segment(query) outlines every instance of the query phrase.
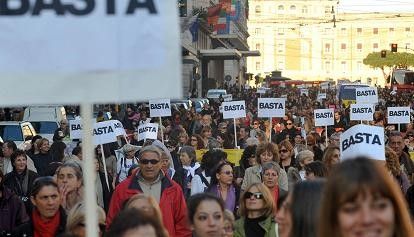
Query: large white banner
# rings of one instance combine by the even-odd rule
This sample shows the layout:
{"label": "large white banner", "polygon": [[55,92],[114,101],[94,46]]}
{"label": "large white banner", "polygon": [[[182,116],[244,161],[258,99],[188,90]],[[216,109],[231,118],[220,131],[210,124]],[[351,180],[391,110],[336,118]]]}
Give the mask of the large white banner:
{"label": "large white banner", "polygon": [[406,124],[410,123],[410,107],[388,107],[387,110],[387,115],[388,123],[391,124]]}
{"label": "large white banner", "polygon": [[374,105],[370,104],[351,104],[350,109],[350,120],[356,121],[354,120],[362,121],[360,120],[367,121],[372,121],[373,119],[374,111],[375,113]]}
{"label": "large white banner", "polygon": [[223,117],[224,119],[235,118],[241,118],[246,117],[246,110],[245,101],[244,100],[242,101],[222,102],[223,110]]}
{"label": "large white banner", "polygon": [[258,117],[265,118],[277,117],[281,117],[285,116],[285,99],[283,98],[258,98]]}
{"label": "large white banner", "polygon": [[354,158],[358,156],[363,156],[378,160],[385,160],[385,148],[384,129],[383,127],[363,125],[355,125],[344,132],[340,136],[340,144],[341,160],[344,160]]}
{"label": "large white banner", "polygon": [[149,101],[150,111],[150,117],[154,118],[155,117],[166,117],[171,116],[171,108],[170,99],[158,99],[156,100],[151,100]]}
{"label": "large white banner", "polygon": [[334,109],[317,109],[315,110],[314,111],[314,116],[315,126],[327,126],[334,125]]}
{"label": "large white banner", "polygon": [[157,139],[159,125],[155,123],[145,123],[147,124],[143,124],[138,127],[138,141],[149,139]]}
{"label": "large white banner", "polygon": [[182,96],[180,31],[178,21],[177,1],[153,0],[140,1],[134,0],[116,1],[112,0],[56,1],[35,0],[15,1],[0,1],[0,72],[1,76],[0,105],[50,104],[51,102],[62,104],[77,104],[81,102],[90,102],[133,101],[164,97],[177,98]]}
{"label": "large white banner", "polygon": [[361,104],[359,103],[374,104],[378,103],[378,95],[377,88],[375,87],[360,87],[355,89],[356,97],[356,103]]}

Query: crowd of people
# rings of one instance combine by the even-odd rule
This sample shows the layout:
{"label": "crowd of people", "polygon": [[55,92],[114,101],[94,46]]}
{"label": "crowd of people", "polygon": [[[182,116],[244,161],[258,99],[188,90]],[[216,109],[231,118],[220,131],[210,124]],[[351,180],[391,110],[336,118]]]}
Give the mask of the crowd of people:
{"label": "crowd of people", "polygon": [[[409,154],[414,148],[414,129],[411,123],[398,130],[387,122],[385,114],[387,106],[413,106],[411,93],[394,95],[387,89],[378,89],[380,99],[371,125],[386,127],[387,144],[385,152],[385,162],[375,161],[365,157],[359,157],[341,162],[339,135],[355,123],[349,119],[349,109],[336,100],[336,89],[326,89],[327,99],[320,101],[315,99],[320,88],[309,88],[309,95],[301,95],[296,88],[273,88],[261,97],[286,97],[286,114],[283,118],[263,119],[257,117],[257,94],[254,89],[243,90],[233,87],[227,89],[235,100],[246,100],[247,113],[245,118],[224,121],[219,108],[222,101],[213,99],[200,110],[180,108],[173,111],[171,117],[163,118],[158,139],[138,140],[137,128],[140,124],[160,121],[150,118],[146,104],[127,105],[124,117],[111,110],[112,118],[119,118],[130,137],[119,137],[118,142],[96,146],[95,157],[82,157],[82,141],[67,142],[69,134],[68,121],[64,120],[56,131],[51,146],[49,140],[38,136],[33,137],[29,146],[19,149],[13,141],[5,141],[0,152],[0,236],[85,236],[85,206],[83,198],[83,178],[82,163],[84,159],[95,159],[96,175],[95,185],[100,236],[136,236],[179,237],[184,236],[311,237],[371,237],[414,237],[414,164]],[[335,124],[326,131],[313,125],[313,109],[335,107]],[[242,155],[236,165],[227,158],[226,149],[243,149]],[[200,160],[195,153],[199,150],[204,150]]]}

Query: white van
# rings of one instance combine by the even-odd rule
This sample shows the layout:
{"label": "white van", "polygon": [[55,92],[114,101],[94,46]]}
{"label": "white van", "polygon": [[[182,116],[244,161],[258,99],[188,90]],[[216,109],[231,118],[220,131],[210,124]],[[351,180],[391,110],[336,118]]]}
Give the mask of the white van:
{"label": "white van", "polygon": [[219,99],[220,95],[222,95],[222,96],[227,94],[227,93],[225,89],[211,89],[209,90],[208,91],[206,97],[209,99]]}
{"label": "white van", "polygon": [[36,131],[39,135],[52,141],[53,135],[55,131],[59,126],[62,119],[67,119],[66,115],[66,111],[63,106],[49,105],[46,106],[30,106],[25,109],[24,113],[23,120],[31,122]]}

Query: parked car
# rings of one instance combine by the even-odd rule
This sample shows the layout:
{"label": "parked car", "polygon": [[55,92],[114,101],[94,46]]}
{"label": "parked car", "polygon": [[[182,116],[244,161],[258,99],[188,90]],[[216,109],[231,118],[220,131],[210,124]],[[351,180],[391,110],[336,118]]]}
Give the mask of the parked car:
{"label": "parked car", "polygon": [[222,96],[227,94],[226,90],[224,89],[211,89],[209,90],[208,91],[206,97],[209,99],[215,99],[215,100],[219,99],[220,95],[222,95]]}
{"label": "parked car", "polygon": [[11,140],[9,141],[14,141],[18,147],[18,148],[23,149],[24,149],[28,142],[29,143],[30,143],[30,139],[37,134],[34,128],[30,122],[24,121],[1,121],[0,124],[0,137],[1,137],[6,141]]}
{"label": "parked car", "polygon": [[31,123],[38,134],[43,137],[48,139],[48,140],[52,141],[53,135],[55,131],[60,125],[61,119],[67,119],[66,115],[66,111],[63,106],[50,105],[46,106],[30,106],[25,109],[23,117],[23,120],[31,122]]}

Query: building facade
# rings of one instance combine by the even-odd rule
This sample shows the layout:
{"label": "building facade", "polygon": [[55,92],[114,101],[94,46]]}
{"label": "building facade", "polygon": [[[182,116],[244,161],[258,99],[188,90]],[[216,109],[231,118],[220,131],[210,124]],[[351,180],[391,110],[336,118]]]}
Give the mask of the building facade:
{"label": "building facade", "polygon": [[266,75],[275,70],[282,71],[284,76],[299,80],[307,80],[348,79],[352,81],[370,82],[381,85],[385,84],[382,72],[378,69],[373,69],[363,64],[363,59],[370,53],[380,51],[384,49],[390,50],[392,43],[397,43],[400,51],[414,52],[413,38],[414,34],[414,13],[402,13],[398,14],[386,13],[337,13],[337,1],[325,0],[292,1],[286,0],[251,0],[250,5],[248,28],[250,35],[248,43],[252,50],[258,50],[262,53],[260,57],[251,58],[247,59],[248,72],[258,75]]}

